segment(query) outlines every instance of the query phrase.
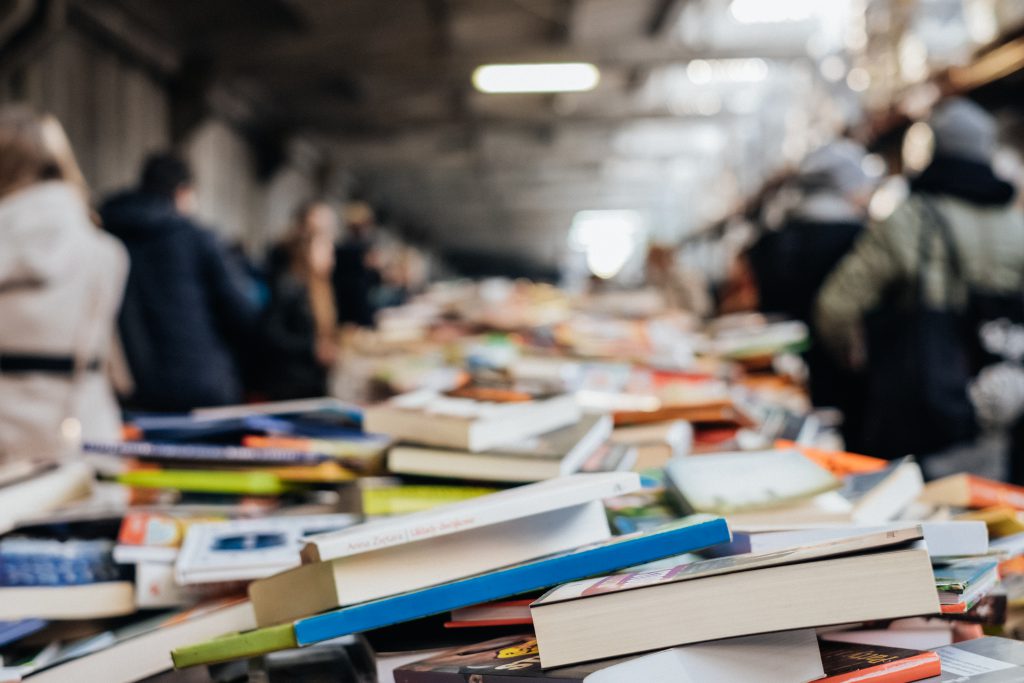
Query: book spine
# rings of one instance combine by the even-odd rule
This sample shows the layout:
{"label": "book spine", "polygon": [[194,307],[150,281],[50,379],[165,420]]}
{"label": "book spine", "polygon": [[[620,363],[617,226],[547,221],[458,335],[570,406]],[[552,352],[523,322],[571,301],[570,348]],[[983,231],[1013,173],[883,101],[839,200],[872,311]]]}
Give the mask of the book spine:
{"label": "book spine", "polygon": [[218,461],[254,463],[316,464],[333,459],[329,455],[301,450],[273,448],[254,448],[239,446],[184,445],[147,442],[101,443],[88,442],[83,445],[83,451],[132,458],[148,458],[183,461]]}

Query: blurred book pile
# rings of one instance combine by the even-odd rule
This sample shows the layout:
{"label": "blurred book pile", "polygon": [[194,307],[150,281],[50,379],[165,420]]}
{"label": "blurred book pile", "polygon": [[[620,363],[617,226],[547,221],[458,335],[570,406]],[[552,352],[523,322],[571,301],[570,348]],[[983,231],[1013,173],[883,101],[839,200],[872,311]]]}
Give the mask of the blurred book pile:
{"label": "blurred book pile", "polygon": [[912,456],[890,462],[842,451],[830,417],[811,412],[793,359],[807,344],[802,325],[756,317],[720,319],[706,326],[665,309],[646,291],[575,300],[549,287],[524,283],[451,283],[383,316],[377,330],[352,334],[334,398],[204,409],[181,415],[132,414],[122,443],[83,443],[81,456],[65,465],[0,470],[0,681],[393,681],[404,683],[530,681],[773,682],[1024,681],[1024,540],[1024,490],[962,474],[926,484]]}

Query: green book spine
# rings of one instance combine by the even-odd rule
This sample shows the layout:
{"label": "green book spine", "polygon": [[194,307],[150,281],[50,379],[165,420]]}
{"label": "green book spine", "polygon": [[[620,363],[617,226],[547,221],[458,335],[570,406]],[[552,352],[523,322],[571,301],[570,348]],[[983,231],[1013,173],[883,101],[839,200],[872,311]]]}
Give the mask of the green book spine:
{"label": "green book spine", "polygon": [[238,659],[255,657],[277,651],[298,647],[292,623],[239,633],[230,634],[208,641],[175,649],[171,653],[173,664],[178,669],[202,665],[206,665]]}
{"label": "green book spine", "polygon": [[190,492],[250,495],[279,495],[288,490],[277,475],[268,472],[199,470],[136,470],[119,474],[117,478],[118,482],[130,486],[142,488],[167,488]]}

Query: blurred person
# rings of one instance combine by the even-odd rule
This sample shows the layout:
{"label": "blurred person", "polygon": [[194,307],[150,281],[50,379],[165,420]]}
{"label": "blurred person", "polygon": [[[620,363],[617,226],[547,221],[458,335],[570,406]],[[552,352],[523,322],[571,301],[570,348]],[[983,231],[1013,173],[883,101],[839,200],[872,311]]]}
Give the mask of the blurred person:
{"label": "blurred person", "polygon": [[758,311],[801,321],[808,325],[811,345],[804,355],[809,374],[808,387],[812,404],[817,408],[836,407],[844,414],[842,431],[846,449],[861,451],[862,416],[865,388],[863,374],[836,362],[823,347],[813,319],[813,307],[819,291],[828,276],[850,251],[865,227],[867,208],[875,183],[863,170],[862,163],[867,154],[863,147],[849,140],[839,140],[812,151],[801,164],[794,182],[794,197],[778,228],[762,234],[745,254],[754,282]]}
{"label": "blurred person", "polygon": [[64,131],[56,119],[17,105],[0,109],[0,321],[0,465],[18,460],[55,460],[69,437],[108,441],[120,439],[120,415],[108,371],[114,344],[113,333],[129,264],[123,246],[94,225],[87,202],[88,191]]}
{"label": "blurred person", "polygon": [[344,210],[345,238],[336,250],[333,283],[339,323],[371,328],[374,323],[374,311],[373,300],[374,290],[381,284],[381,275],[375,264],[376,257],[373,247],[376,225],[373,210],[366,202],[351,202]]}
{"label": "blurred person", "polygon": [[[926,474],[938,476],[943,462],[980,473],[998,472],[1001,454],[975,447],[979,424],[998,414],[983,399],[970,401],[968,386],[973,372],[970,357],[979,339],[979,316],[996,301],[1019,308],[1024,277],[1024,218],[1014,206],[1015,187],[995,175],[991,163],[998,142],[995,119],[976,104],[956,97],[939,104],[928,121],[934,137],[934,157],[926,169],[910,181],[911,196],[886,219],[872,223],[826,283],[816,304],[816,324],[824,342],[839,361],[868,370],[864,439],[867,453],[891,458],[911,453],[924,458]],[[972,394],[988,385],[1001,386],[1005,377],[988,378],[984,372]],[[998,388],[994,393],[1009,398],[1012,394]]]}
{"label": "blurred person", "polygon": [[651,245],[648,250],[645,273],[647,283],[658,290],[670,308],[690,313],[701,319],[709,317],[712,312],[712,302],[709,287],[700,274],[679,264],[675,250],[671,246]]}
{"label": "blurred person", "polygon": [[332,281],[338,225],[337,215],[331,206],[321,201],[311,201],[300,206],[296,212],[293,223],[283,244],[275,250],[270,265],[271,300],[265,319],[266,356],[262,371],[261,389],[272,401],[320,396],[327,394],[329,373],[338,359],[338,316],[336,311]]}
{"label": "blurred person", "polygon": [[134,390],[125,402],[132,409],[160,411],[185,411],[198,407],[238,403],[244,397],[236,348],[247,340],[260,313],[256,288],[215,237],[191,217],[196,207],[196,195],[191,171],[186,163],[173,154],[159,153],[146,159],[138,187],[112,197],[100,209],[105,228],[127,245],[131,264],[119,325],[127,359],[134,381]]}

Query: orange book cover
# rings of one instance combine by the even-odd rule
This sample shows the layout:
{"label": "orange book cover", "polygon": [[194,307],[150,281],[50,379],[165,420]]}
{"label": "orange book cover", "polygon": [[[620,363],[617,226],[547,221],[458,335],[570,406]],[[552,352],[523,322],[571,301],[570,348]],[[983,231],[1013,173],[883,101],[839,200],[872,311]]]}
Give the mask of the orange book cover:
{"label": "orange book cover", "polygon": [[909,683],[941,675],[941,665],[939,657],[935,652],[910,650],[890,647],[828,641],[819,641],[823,666],[826,676],[816,683]]}
{"label": "orange book cover", "polygon": [[982,508],[1003,505],[1019,510],[1024,510],[1024,487],[1017,486],[972,475],[964,475],[967,479],[969,497],[968,506]]}
{"label": "orange book cover", "polygon": [[777,440],[775,446],[780,449],[795,449],[820,466],[828,470],[837,477],[873,472],[883,469],[889,464],[886,460],[870,456],[847,452],[826,450],[802,445],[795,442],[784,440]]}

